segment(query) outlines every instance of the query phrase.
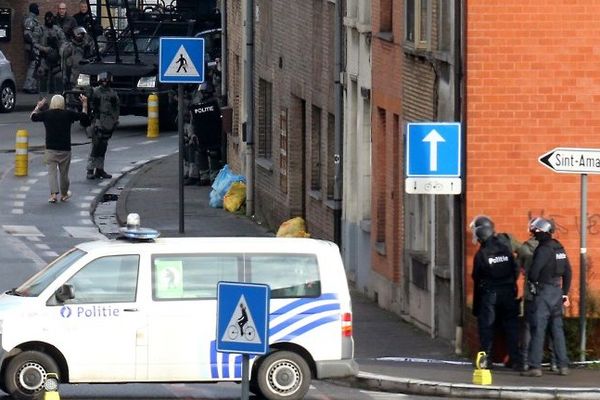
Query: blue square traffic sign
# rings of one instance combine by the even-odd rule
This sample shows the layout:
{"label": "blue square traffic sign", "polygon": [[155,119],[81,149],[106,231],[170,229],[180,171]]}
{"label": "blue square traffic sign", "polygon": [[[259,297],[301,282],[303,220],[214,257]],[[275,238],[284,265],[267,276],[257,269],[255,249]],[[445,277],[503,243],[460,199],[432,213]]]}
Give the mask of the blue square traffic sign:
{"label": "blue square traffic sign", "polygon": [[407,127],[406,150],[406,177],[461,177],[461,127],[460,123],[433,123],[409,123]]}
{"label": "blue square traffic sign", "polygon": [[269,337],[268,331],[269,325],[270,289],[268,285],[247,283],[229,282],[218,282],[217,287],[217,314],[216,351],[246,354],[264,354],[268,353]]}
{"label": "blue square traffic sign", "polygon": [[205,46],[203,38],[175,37],[161,37],[159,44],[159,81],[163,83],[202,83],[204,80],[204,50]]}

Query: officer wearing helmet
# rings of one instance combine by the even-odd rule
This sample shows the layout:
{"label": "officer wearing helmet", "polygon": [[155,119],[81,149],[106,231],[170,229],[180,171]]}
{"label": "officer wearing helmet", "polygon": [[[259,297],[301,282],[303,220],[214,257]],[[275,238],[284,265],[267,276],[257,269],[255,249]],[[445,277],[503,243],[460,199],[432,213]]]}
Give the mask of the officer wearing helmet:
{"label": "officer wearing helmet", "polygon": [[189,167],[188,178],[184,184],[191,184],[208,185],[213,181],[221,167],[222,117],[218,101],[214,95],[214,88],[212,84],[205,82],[200,85],[197,93],[190,108],[190,113],[191,127],[188,134],[187,159]]}
{"label": "officer wearing helmet", "polygon": [[112,75],[108,72],[103,72],[97,75],[98,86],[94,88],[89,98],[89,103],[91,107],[91,136],[92,142],[87,164],[87,168],[86,179],[108,179],[113,177],[104,170],[105,157],[109,140],[118,124],[120,108],[119,98],[115,90],[111,87]]}
{"label": "officer wearing helmet", "polygon": [[[505,334],[510,358],[509,365],[516,369],[520,368],[521,364],[518,348],[518,319],[519,309],[516,284],[519,273],[519,268],[514,258],[513,253],[504,240],[495,234],[493,222],[487,217],[479,216],[470,224],[474,237],[480,245],[474,257],[472,277],[475,291],[473,306],[473,314],[477,317],[480,345],[482,351],[491,357],[496,325],[500,322]],[[489,367],[490,362],[486,359],[484,367]]]}
{"label": "officer wearing helmet", "polygon": [[544,341],[548,326],[550,328],[559,375],[568,375],[569,371],[568,366],[569,362],[567,354],[565,338],[563,328],[563,306],[570,306],[568,295],[572,277],[571,266],[563,246],[560,242],[552,238],[554,227],[552,221],[539,216],[530,223],[535,238],[539,243],[534,252],[531,266],[528,277],[530,292],[533,297],[532,304],[533,311],[530,315],[531,340],[528,355],[528,370],[521,375],[538,377],[542,375],[541,366],[543,354]]}
{"label": "officer wearing helmet", "polygon": [[69,41],[64,44],[60,50],[63,85],[66,91],[76,88],[80,70],[80,64],[82,60],[86,60],[92,58],[94,55],[94,46],[84,27],[76,27],[72,30],[72,34]]}
{"label": "officer wearing helmet", "polygon": [[39,8],[37,3],[31,3],[29,6],[29,12],[24,19],[23,24],[24,32],[23,30],[24,45],[26,60],[28,64],[25,81],[23,85],[23,91],[26,93],[39,93],[39,81],[38,70],[41,60],[40,50],[43,30],[37,18],[39,14]]}
{"label": "officer wearing helmet", "polygon": [[[535,237],[535,230],[534,221],[538,218],[531,218],[527,225],[527,229],[529,233],[529,237],[517,250],[517,262],[524,274],[523,287],[523,300],[521,313],[523,317],[521,321],[520,332],[520,353],[524,369],[528,370],[528,357],[529,345],[531,340],[530,327],[529,322],[534,311],[533,303],[533,296],[529,290],[529,282],[527,278],[531,267],[534,252],[538,245],[538,242]],[[546,337],[551,361],[550,370],[554,372],[558,372],[558,368],[553,348],[552,336],[548,330]]]}

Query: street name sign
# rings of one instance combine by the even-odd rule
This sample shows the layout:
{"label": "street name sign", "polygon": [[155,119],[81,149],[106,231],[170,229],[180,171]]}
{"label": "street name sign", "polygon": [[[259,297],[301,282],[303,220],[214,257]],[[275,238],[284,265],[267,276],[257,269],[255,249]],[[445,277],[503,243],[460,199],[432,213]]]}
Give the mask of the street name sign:
{"label": "street name sign", "polygon": [[591,174],[600,174],[600,149],[578,148],[556,148],[539,157],[538,161],[543,165],[555,172],[562,173]]}
{"label": "street name sign", "polygon": [[232,282],[217,282],[217,317],[216,350],[222,352],[230,352],[244,354],[266,354],[268,350],[269,337],[268,333],[269,321],[270,289],[268,285],[260,284]]}
{"label": "street name sign", "polygon": [[159,81],[163,83],[175,83],[179,84],[194,83],[200,83],[204,82],[204,49],[205,47],[204,38],[174,37],[161,37],[159,43]]}
{"label": "street name sign", "polygon": [[427,122],[425,123],[411,123],[407,124],[406,147],[406,168],[405,191],[410,194],[460,194],[462,189],[461,166],[462,151],[461,146],[461,123]]}

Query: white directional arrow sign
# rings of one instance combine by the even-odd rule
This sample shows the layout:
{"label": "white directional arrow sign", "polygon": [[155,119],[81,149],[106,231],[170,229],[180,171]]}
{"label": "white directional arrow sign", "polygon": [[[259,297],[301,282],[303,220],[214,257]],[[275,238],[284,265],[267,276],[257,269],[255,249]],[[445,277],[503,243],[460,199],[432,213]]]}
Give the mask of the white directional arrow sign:
{"label": "white directional arrow sign", "polygon": [[445,142],[444,138],[434,129],[433,129],[423,138],[423,142],[428,142],[430,146],[430,158],[429,163],[431,171],[437,171],[438,149],[438,142]]}
{"label": "white directional arrow sign", "polygon": [[600,149],[572,148],[556,148],[539,157],[538,161],[545,166],[556,172],[563,173],[592,174],[600,174]]}

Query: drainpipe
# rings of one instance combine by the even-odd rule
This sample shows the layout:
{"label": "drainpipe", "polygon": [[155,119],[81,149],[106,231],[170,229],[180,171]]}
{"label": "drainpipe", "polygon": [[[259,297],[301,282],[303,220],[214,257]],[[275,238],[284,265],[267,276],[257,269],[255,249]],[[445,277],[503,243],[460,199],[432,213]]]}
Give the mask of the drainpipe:
{"label": "drainpipe", "polygon": [[253,107],[254,93],[253,79],[254,75],[254,13],[254,0],[246,0],[246,28],[245,32],[246,38],[245,67],[245,78],[244,76],[246,117],[245,126],[246,152],[245,153],[246,177],[246,215],[251,217],[254,213],[254,203],[253,199],[254,189],[254,142],[253,133],[254,111]]}
{"label": "drainpipe", "polygon": [[227,55],[228,57],[227,32],[227,0],[221,0],[221,61],[220,65],[221,69],[221,91],[222,105],[226,106],[228,101],[227,90],[228,68]]}
{"label": "drainpipe", "polygon": [[334,58],[334,80],[335,104],[334,157],[334,189],[333,193],[334,211],[334,219],[333,223],[334,229],[334,242],[341,248],[342,234],[341,229],[342,221],[343,167],[342,163],[343,149],[343,96],[342,75],[343,71],[342,66],[342,35],[343,23],[342,19],[343,15],[342,0],[336,0],[335,5],[335,12],[334,45],[335,49]]}

